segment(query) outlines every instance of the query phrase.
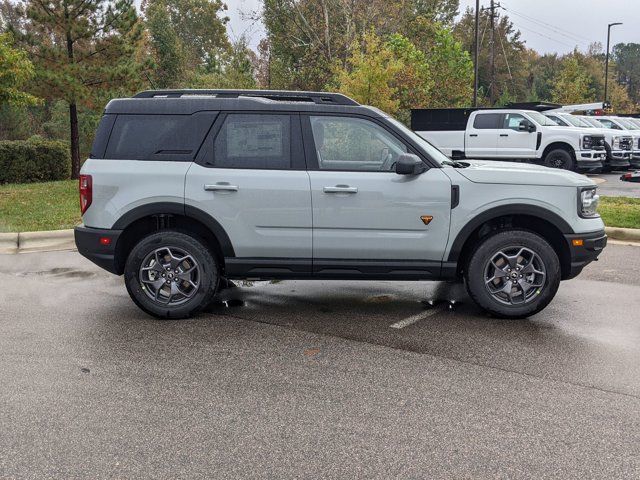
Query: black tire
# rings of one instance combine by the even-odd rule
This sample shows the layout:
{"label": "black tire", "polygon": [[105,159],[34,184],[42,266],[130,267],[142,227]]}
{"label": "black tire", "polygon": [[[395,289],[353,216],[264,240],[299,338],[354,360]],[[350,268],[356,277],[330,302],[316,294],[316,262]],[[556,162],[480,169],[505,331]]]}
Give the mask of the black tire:
{"label": "black tire", "polygon": [[558,168],[568,170],[575,170],[575,162],[571,153],[566,150],[561,148],[557,148],[548,152],[544,159],[544,165],[551,168]]}
{"label": "black tire", "polygon": [[[179,319],[191,317],[207,306],[215,294],[217,289],[220,277],[219,268],[214,256],[204,244],[197,238],[187,234],[175,231],[167,230],[151,234],[144,238],[135,245],[128,256],[125,266],[125,282],[128,293],[136,305],[148,314],[160,319]],[[182,254],[188,254],[195,261],[197,276],[197,288],[189,286],[191,296],[176,295],[183,302],[175,305],[162,303],[151,298],[153,294],[153,284],[148,286],[142,282],[142,264],[155,252],[164,248],[173,249]],[[174,297],[169,297],[167,292],[168,302]],[[181,283],[176,277],[175,282]],[[161,258],[171,258],[166,255]]]}
{"label": "black tire", "polygon": [[[561,276],[560,263],[558,257],[553,248],[546,240],[537,234],[524,230],[503,230],[482,239],[470,257],[464,276],[467,291],[476,304],[492,315],[501,318],[523,318],[533,315],[546,307],[554,297],[559,287]],[[487,270],[492,268],[491,260],[504,251],[515,251],[523,247],[536,254],[546,274],[544,277],[538,276],[540,287],[530,287],[529,293],[524,293],[523,302],[519,304],[506,304],[489,291],[488,281],[486,280]],[[517,286],[509,292],[519,292],[523,296],[524,289]],[[493,280],[498,282],[498,290],[505,278],[511,281],[510,277]],[[526,294],[531,297],[525,298]]]}

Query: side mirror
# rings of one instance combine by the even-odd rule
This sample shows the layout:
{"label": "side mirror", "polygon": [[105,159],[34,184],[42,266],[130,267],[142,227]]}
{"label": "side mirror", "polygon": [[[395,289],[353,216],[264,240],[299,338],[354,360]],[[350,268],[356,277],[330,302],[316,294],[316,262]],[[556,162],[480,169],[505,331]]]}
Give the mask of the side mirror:
{"label": "side mirror", "polygon": [[413,154],[410,154],[401,154],[396,162],[395,166],[395,170],[397,174],[404,175],[419,175],[427,170],[426,166],[419,157]]}
{"label": "side mirror", "polygon": [[519,131],[526,131],[530,133],[535,132],[536,130],[535,126],[529,122],[525,120],[524,120],[520,122],[519,127],[518,126]]}

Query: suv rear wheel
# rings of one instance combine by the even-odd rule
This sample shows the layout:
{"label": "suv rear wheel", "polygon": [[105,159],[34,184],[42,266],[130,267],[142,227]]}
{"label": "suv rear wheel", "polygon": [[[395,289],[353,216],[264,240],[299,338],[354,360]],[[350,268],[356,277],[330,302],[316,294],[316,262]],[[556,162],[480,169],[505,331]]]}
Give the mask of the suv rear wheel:
{"label": "suv rear wheel", "polygon": [[161,231],[143,238],[130,252],[125,265],[125,283],[132,300],[144,311],[158,318],[169,319],[187,318],[195,314],[208,305],[215,294],[219,281],[219,271],[215,258],[199,239],[186,234],[174,231]]}
{"label": "suv rear wheel", "polygon": [[470,296],[482,308],[493,315],[502,318],[524,318],[535,314],[547,306],[555,295],[558,289],[561,276],[559,259],[551,245],[542,237],[532,232],[521,230],[501,231],[483,239],[471,256],[465,274],[465,282]]}

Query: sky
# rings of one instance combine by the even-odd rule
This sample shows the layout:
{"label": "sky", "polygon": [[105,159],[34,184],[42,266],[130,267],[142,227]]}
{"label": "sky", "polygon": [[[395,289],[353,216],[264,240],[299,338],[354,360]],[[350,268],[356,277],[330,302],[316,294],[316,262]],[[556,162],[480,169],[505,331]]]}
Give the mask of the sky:
{"label": "sky", "polygon": [[[597,41],[606,46],[607,23],[621,22],[625,25],[612,27],[611,44],[635,42],[640,44],[640,0],[499,0],[502,6],[501,13],[508,15],[514,24],[521,32],[527,46],[541,53],[564,53],[572,51],[576,47],[585,51],[590,43]],[[235,39],[244,34],[248,38],[250,46],[255,48],[265,33],[261,24],[247,18],[247,14],[261,10],[261,0],[226,0],[228,8],[227,14],[230,18],[228,29],[231,38]],[[475,0],[460,0],[461,11],[470,6],[475,9]],[[480,0],[481,7],[488,7],[491,0]]]}

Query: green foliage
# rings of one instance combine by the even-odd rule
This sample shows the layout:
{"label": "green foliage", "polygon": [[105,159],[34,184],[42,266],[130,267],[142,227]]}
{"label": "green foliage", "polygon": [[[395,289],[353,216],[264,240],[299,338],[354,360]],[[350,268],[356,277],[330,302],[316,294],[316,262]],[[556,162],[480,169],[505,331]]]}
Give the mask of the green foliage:
{"label": "green foliage", "polygon": [[594,92],[590,85],[590,78],[585,69],[581,66],[576,58],[569,58],[563,62],[562,68],[557,76],[553,86],[552,95],[552,101],[562,104],[574,104],[585,103],[593,100]]}
{"label": "green foliage", "polygon": [[255,77],[254,66],[251,60],[251,56],[254,55],[248,47],[245,37],[241,37],[238,41],[233,43],[230,49],[222,54],[215,68],[211,68],[206,72],[197,72],[189,81],[190,88],[212,88],[255,89],[257,85]]}
{"label": "green foliage", "polygon": [[183,87],[194,77],[213,72],[220,68],[221,56],[229,54],[230,46],[226,33],[225,26],[228,19],[219,15],[227,8],[221,0],[149,0],[144,7],[150,45],[156,68],[153,74],[154,85],[159,88],[170,88]]}
{"label": "green foliage", "polygon": [[68,145],[63,142],[47,140],[37,137],[24,141],[0,141],[0,183],[24,183],[68,179],[71,173],[71,166]]}
{"label": "green foliage", "polygon": [[14,47],[13,44],[13,36],[9,33],[0,34],[0,105],[7,103],[15,106],[24,105],[32,105],[37,103],[37,98],[22,90],[24,86],[34,76],[34,68],[25,51]]}
{"label": "green foliage", "polygon": [[636,43],[625,44],[621,43],[614,46],[612,52],[612,56],[616,64],[619,83],[626,85],[629,96],[634,103],[640,104],[640,44]]}
{"label": "green foliage", "polygon": [[396,98],[397,89],[395,85],[397,78],[403,67],[402,61],[398,59],[391,48],[382,42],[372,31],[363,36],[364,47],[360,47],[359,43],[354,43],[352,52],[347,61],[346,68],[336,68],[337,90],[351,97],[360,103],[377,107],[392,115],[396,114],[401,102]]}
{"label": "green foliage", "polygon": [[[63,101],[57,101],[51,105],[48,119],[42,123],[42,130],[44,135],[48,138],[66,141],[70,136],[70,128],[68,116],[68,105]],[[80,155],[83,160],[89,156],[94,136],[100,120],[102,116],[101,112],[97,111],[81,106],[78,110],[79,138],[79,143]]]}

